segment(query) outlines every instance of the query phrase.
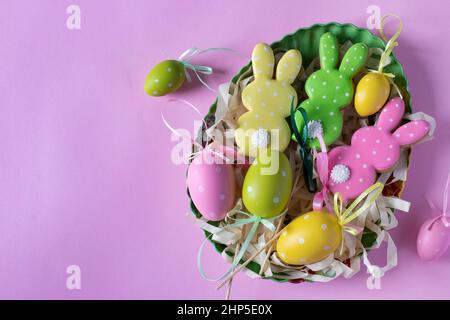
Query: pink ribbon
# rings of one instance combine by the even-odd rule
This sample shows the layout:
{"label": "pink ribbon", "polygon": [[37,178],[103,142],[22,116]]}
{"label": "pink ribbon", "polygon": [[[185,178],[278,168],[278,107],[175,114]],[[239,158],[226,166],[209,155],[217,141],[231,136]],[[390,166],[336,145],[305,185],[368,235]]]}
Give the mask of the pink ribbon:
{"label": "pink ribbon", "polygon": [[431,209],[441,212],[442,212],[442,214],[435,218],[430,225],[430,230],[436,221],[441,220],[444,226],[446,227],[450,227],[450,223],[448,219],[449,218],[448,209],[448,197],[450,181],[450,171],[449,174],[447,178],[447,180],[444,191],[443,200],[442,210],[439,209],[432,201],[428,196],[429,195],[425,195],[425,197]]}
{"label": "pink ribbon", "polygon": [[328,193],[329,191],[327,186],[329,177],[328,159],[328,155],[326,146],[322,135],[318,134],[316,137],[318,140],[322,151],[318,153],[314,151],[314,155],[316,163],[317,174],[322,186],[322,189],[314,195],[313,202],[312,206],[314,211],[322,211],[324,204],[330,212],[333,212],[331,205],[328,198]]}
{"label": "pink ribbon", "polygon": [[[202,151],[206,150],[212,153],[217,156],[223,160],[227,163],[237,161],[237,163],[245,166],[249,166],[249,162],[246,157],[239,154],[236,148],[212,142],[204,147],[193,138],[184,136],[179,133],[176,129],[171,126],[165,118],[161,111],[161,117],[164,124],[171,132],[183,139],[188,139],[191,143]],[[184,104],[194,110],[201,118],[206,131],[208,128],[206,121],[202,117],[201,113],[198,108],[188,101],[186,100],[173,98],[168,100],[168,102],[180,102]],[[193,154],[196,155],[197,153]]]}

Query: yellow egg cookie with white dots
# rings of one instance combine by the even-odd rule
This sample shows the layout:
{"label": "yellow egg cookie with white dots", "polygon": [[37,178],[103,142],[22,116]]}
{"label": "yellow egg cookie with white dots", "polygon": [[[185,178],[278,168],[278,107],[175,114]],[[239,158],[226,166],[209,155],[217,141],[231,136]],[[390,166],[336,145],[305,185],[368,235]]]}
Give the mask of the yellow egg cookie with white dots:
{"label": "yellow egg cookie with white dots", "polygon": [[295,90],[291,85],[300,72],[302,59],[300,52],[294,49],[288,51],[283,55],[276,68],[276,78],[273,80],[275,58],[272,50],[270,46],[261,42],[255,46],[252,56],[252,66],[255,79],[245,87],[242,93],[242,100],[244,105],[249,111],[245,113],[238,119],[237,126],[235,133],[235,138],[240,153],[256,157],[259,148],[268,148],[281,151],[286,149],[290,141],[291,131],[285,118],[289,116],[292,100],[297,104],[297,94]]}
{"label": "yellow egg cookie with white dots", "polygon": [[324,259],[338,249],[342,240],[342,228],[335,216],[325,211],[312,211],[298,217],[289,223],[285,228],[278,240],[276,248],[278,257],[286,264],[297,265],[305,265],[315,263]]}

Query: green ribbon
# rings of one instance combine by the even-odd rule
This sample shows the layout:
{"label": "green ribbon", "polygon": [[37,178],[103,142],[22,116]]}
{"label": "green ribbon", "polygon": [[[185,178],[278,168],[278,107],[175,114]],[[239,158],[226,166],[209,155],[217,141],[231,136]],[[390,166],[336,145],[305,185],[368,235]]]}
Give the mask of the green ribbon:
{"label": "green ribbon", "polygon": [[[317,192],[317,185],[315,180],[313,177],[313,158],[311,150],[307,144],[308,140],[308,118],[305,109],[301,107],[295,109],[294,103],[294,99],[292,99],[290,116],[292,129],[295,137],[300,147],[299,151],[301,158],[303,162],[303,170],[305,182],[307,188],[310,193],[314,193]],[[295,114],[298,110],[303,118],[305,125],[303,128],[302,133],[299,132],[295,119]]]}
{"label": "green ribbon", "polygon": [[[257,230],[260,223],[270,230],[275,231],[276,229],[273,223],[267,219],[254,215],[250,215],[249,213],[237,210],[235,210],[232,212],[244,214],[250,218],[238,219],[235,223],[225,226],[224,229],[229,228],[236,227],[248,224],[253,224],[244,241],[239,251],[235,257],[233,262],[227,270],[227,271],[217,278],[211,278],[205,274],[201,258],[203,253],[204,246],[212,235],[212,234],[204,240],[198,252],[197,257],[197,263],[200,274],[203,279],[210,281],[218,281],[222,280],[231,273],[234,269],[240,262],[244,255],[247,251],[250,244],[255,235]],[[279,216],[272,218],[275,219]]]}

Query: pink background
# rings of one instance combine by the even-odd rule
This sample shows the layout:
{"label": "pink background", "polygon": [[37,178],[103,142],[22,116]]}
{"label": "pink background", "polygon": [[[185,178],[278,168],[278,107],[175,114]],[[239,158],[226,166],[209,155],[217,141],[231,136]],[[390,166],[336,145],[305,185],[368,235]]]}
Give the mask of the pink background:
{"label": "pink background", "polygon": [[[448,146],[450,121],[449,58],[449,6],[447,1],[365,1],[264,1],[70,0],[1,0],[0,9],[0,298],[120,298],[157,298],[222,299],[225,291],[215,291],[215,284],[201,280],[196,265],[196,253],[204,235],[185,217],[189,209],[185,189],[185,166],[171,164],[171,134],[163,125],[159,115],[162,110],[174,125],[191,128],[195,115],[178,104],[167,104],[167,99],[147,97],[143,90],[143,81],[152,65],[167,57],[175,57],[193,45],[203,48],[218,46],[233,48],[249,56],[254,44],[261,41],[272,42],[291,32],[318,22],[349,22],[365,27],[367,18],[366,9],[371,3],[380,6],[383,13],[394,12],[403,16],[405,27],[396,53],[404,66],[410,82],[414,108],[435,116],[440,121],[435,141],[416,147],[404,198],[414,203],[410,214],[399,213],[400,225],[392,234],[399,248],[399,266],[387,274],[382,282],[382,290],[367,290],[365,269],[351,280],[340,279],[330,284],[280,284],[269,281],[253,280],[242,274],[237,276],[233,290],[233,298],[262,299],[334,299],[450,298],[450,252],[438,262],[428,263],[419,260],[415,251],[415,238],[420,224],[432,215],[421,196],[428,191],[440,205],[445,177],[449,169],[450,150]],[[226,53],[211,53],[195,61],[216,67],[217,73],[208,79],[213,87],[226,81],[245,63],[242,58]],[[177,96],[188,99],[206,113],[215,95],[196,83],[185,87]],[[66,6],[77,3],[82,9],[82,31],[71,31],[66,28]],[[82,289],[70,291],[65,286],[67,265],[78,264],[82,271]],[[226,268],[224,261],[208,246],[205,261],[208,272],[217,274]]]}

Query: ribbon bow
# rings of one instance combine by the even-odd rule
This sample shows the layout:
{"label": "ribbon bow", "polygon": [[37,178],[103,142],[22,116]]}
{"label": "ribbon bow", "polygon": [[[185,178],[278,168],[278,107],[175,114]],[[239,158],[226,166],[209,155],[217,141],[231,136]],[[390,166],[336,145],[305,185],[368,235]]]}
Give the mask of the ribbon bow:
{"label": "ribbon bow", "polygon": [[[306,186],[309,192],[313,193],[317,191],[317,186],[315,181],[313,177],[313,158],[310,149],[307,144],[308,138],[308,119],[307,114],[304,108],[300,107],[296,109],[294,106],[294,99],[292,99],[290,116],[292,129],[295,137],[300,147],[299,151],[301,158],[303,162],[303,170],[305,181]],[[296,110],[300,112],[304,120],[305,125],[301,134],[299,131],[296,124],[295,119],[295,114]]]}
{"label": "ribbon bow", "polygon": [[313,210],[319,211],[322,210],[324,202],[329,211],[332,211],[331,206],[328,199],[328,182],[329,178],[328,157],[326,146],[322,135],[318,133],[317,138],[321,147],[321,153],[315,153],[316,165],[317,169],[317,173],[322,186],[322,189],[314,195],[313,202],[312,207],[313,205]]}
{"label": "ribbon bow", "polygon": [[[347,209],[343,210],[343,204],[342,197],[340,193],[335,193],[334,198],[334,211],[338,219],[338,223],[342,226],[343,230],[353,235],[357,235],[361,231],[359,227],[355,227],[347,226],[347,224],[354,220],[372,205],[376,200],[381,193],[384,187],[383,183],[377,182],[368,188],[357,197]],[[360,207],[354,211],[354,210],[368,195],[371,195],[365,203]]]}
{"label": "ribbon bow", "polygon": [[[208,281],[218,281],[222,280],[229,275],[240,262],[247,250],[251,242],[255,235],[258,228],[259,224],[263,225],[271,231],[275,231],[276,229],[273,223],[268,219],[253,215],[243,211],[237,210],[233,210],[228,213],[227,218],[233,219],[237,222],[225,226],[224,229],[241,226],[253,223],[252,227],[247,235],[245,240],[240,249],[229,268],[222,275],[217,278],[208,277],[204,271],[201,259],[203,252],[204,247],[207,242],[212,234],[209,235],[203,242],[199,249],[197,257],[197,263],[200,274],[202,278]],[[244,215],[249,218],[240,219],[236,220],[236,219],[230,217],[230,215],[235,213],[239,213]],[[284,212],[270,220],[274,220],[279,217],[285,214],[285,210]]]}
{"label": "ribbon bow", "polygon": [[[389,58],[395,47],[399,46],[397,40],[401,33],[403,28],[403,24],[401,19],[398,15],[390,13],[384,16],[381,21],[380,33],[381,37],[386,43],[385,49],[380,58],[379,67],[378,65],[378,70],[373,70],[369,69],[368,71],[372,73],[377,73],[382,74],[387,77],[389,81],[394,87],[401,98],[403,98],[400,90],[393,80],[396,76],[392,73],[384,73],[383,68],[389,64],[390,58]],[[384,32],[384,23],[388,17],[394,17],[399,21],[399,25],[395,34],[389,39],[386,36]]]}
{"label": "ribbon bow", "polygon": [[188,69],[193,71],[201,83],[212,92],[218,92],[211,88],[202,78],[199,74],[209,75],[213,74],[213,68],[208,66],[196,65],[193,64],[189,61],[194,57],[200,55],[207,52],[214,51],[226,51],[235,53],[239,53],[233,49],[225,48],[210,48],[201,50],[195,47],[192,47],[183,52],[177,59],[185,68],[185,73],[187,81],[190,82],[192,81],[190,74],[188,73]]}
{"label": "ribbon bow", "polygon": [[450,227],[450,223],[448,219],[449,216],[448,211],[448,197],[450,181],[450,171],[449,174],[447,178],[447,180],[444,191],[443,200],[442,210],[439,209],[432,201],[427,195],[425,197],[431,209],[441,212],[441,215],[440,215],[434,219],[430,225],[430,229],[434,223],[438,220],[441,219],[441,220],[445,227]]}

